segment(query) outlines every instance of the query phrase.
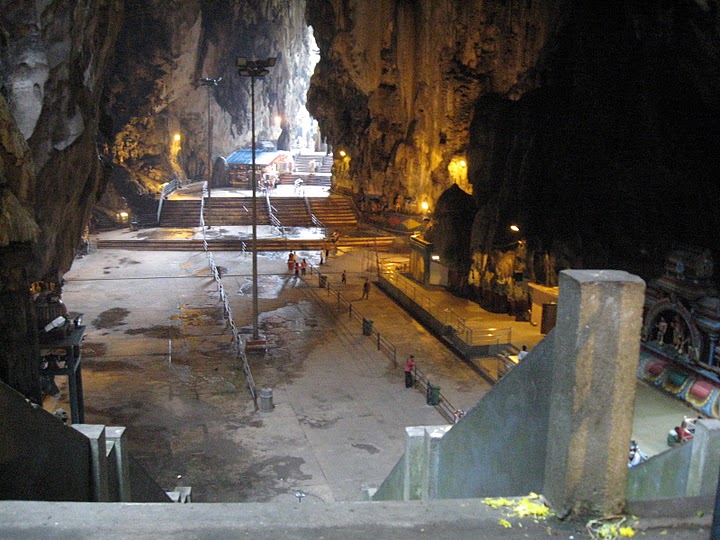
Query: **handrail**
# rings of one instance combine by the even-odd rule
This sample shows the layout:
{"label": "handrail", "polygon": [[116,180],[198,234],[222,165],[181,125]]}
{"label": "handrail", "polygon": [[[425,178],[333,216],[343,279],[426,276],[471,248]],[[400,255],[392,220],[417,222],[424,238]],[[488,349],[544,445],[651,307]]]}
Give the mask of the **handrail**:
{"label": "handrail", "polygon": [[172,193],[177,190],[179,182],[175,177],[174,179],[164,185],[161,191],[159,200],[157,214],[156,219],[156,223],[160,223],[161,214],[164,200]]}
{"label": "handrail", "polygon": [[460,339],[470,346],[475,346],[505,343],[510,343],[512,339],[512,328],[490,328],[474,325],[458,314],[451,308],[447,308],[429,298],[424,292],[422,288],[415,285],[406,278],[393,269],[383,267],[381,271],[384,278],[391,283],[416,304],[449,329]]}
{"label": "handrail", "polygon": [[[439,390],[438,392],[438,404],[434,405],[445,419],[452,423],[456,423],[463,414],[465,413],[459,409],[455,409]],[[431,383],[428,377],[424,375],[422,371],[416,366],[413,369],[414,380],[422,391],[427,395],[429,394],[429,390]]]}
{"label": "handrail", "polygon": [[286,234],[281,222],[273,212],[274,208],[270,201],[270,195],[268,190],[265,191],[265,196],[268,212],[269,217],[272,225],[278,229],[278,231],[283,238],[286,238]]}
{"label": "handrail", "polygon": [[312,211],[310,202],[308,197],[304,193],[303,197],[309,215],[313,224],[318,228],[326,229],[326,227],[316,215]]}
{"label": "handrail", "polygon": [[[349,318],[361,324],[365,333],[365,322],[367,319],[355,308],[354,305],[341,294],[340,290],[334,288],[326,278],[325,283],[325,287],[329,297],[334,291],[337,305],[347,310]],[[393,367],[397,369],[399,367],[397,355],[397,349],[393,343],[373,328],[368,335],[376,342],[377,349],[392,361]],[[440,414],[447,420],[452,423],[456,423],[464,413],[460,410],[453,407],[447,399],[438,391],[438,404],[434,405]],[[416,380],[420,381],[419,389],[427,391],[429,384],[428,380],[416,366],[415,370],[416,376]],[[311,265],[310,270],[311,275],[315,274],[315,268]],[[323,275],[318,272],[318,275]]]}
{"label": "handrail", "polygon": [[[223,313],[224,317],[228,322],[233,335],[233,344],[236,350],[236,356],[241,361],[248,387],[252,397],[255,409],[258,409],[257,389],[254,380],[245,351],[245,344],[235,323],[229,301],[223,286],[220,272],[216,264],[212,253],[209,249],[206,235],[206,231],[204,215],[204,200],[207,193],[207,182],[205,182],[202,189],[203,195],[201,200],[200,221],[200,226],[202,230],[204,248],[213,277],[217,285],[219,294],[223,304]],[[245,247],[243,242],[243,252]]]}

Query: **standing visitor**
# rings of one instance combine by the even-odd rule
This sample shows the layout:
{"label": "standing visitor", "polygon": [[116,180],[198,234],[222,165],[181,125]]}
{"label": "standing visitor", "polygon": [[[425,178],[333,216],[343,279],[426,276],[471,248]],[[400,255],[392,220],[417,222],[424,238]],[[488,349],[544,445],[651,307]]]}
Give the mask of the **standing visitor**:
{"label": "standing visitor", "polygon": [[347,274],[346,270],[343,270],[341,277],[341,282],[342,284],[346,284],[347,278]]}
{"label": "standing visitor", "polygon": [[415,364],[414,355],[410,355],[407,360],[404,368],[405,380],[405,387],[409,388],[413,387],[414,382],[414,378],[413,373],[415,368]]}
{"label": "standing visitor", "polygon": [[363,291],[361,299],[369,299],[370,287],[370,283],[369,278],[366,278],[364,283],[363,286]]}
{"label": "standing visitor", "polygon": [[308,265],[306,260],[307,259],[303,258],[301,264],[301,275],[304,276],[306,275],[306,270]]}

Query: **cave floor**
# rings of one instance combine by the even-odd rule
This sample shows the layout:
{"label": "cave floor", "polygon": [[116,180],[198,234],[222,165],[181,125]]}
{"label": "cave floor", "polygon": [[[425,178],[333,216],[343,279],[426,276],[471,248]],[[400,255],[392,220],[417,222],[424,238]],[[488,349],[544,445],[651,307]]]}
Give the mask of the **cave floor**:
{"label": "cave floor", "polygon": [[[299,490],[307,494],[305,501],[361,501],[364,487],[379,486],[404,452],[405,426],[446,424],[444,417],[426,403],[422,392],[404,389],[402,369],[403,357],[413,352],[420,367],[454,407],[469,410],[490,388],[489,383],[374,286],[367,301],[361,299],[362,284],[374,255],[359,249],[342,248],[323,267],[323,273],[361,315],[374,321],[374,328],[397,347],[398,368],[378,351],[374,341],[362,335],[361,328],[325,289],[318,289],[316,275],[297,278],[287,273],[286,252],[265,252],[258,256],[259,327],[270,343],[266,352],[249,356],[257,388],[273,388],[274,411],[256,412],[231,345],[231,332],[224,320],[220,298],[204,253],[137,251],[102,249],[76,260],[66,279],[63,298],[71,311],[82,312],[87,329],[82,349],[86,423],[127,426],[131,451],[163,488],[192,485],[194,502],[290,502]],[[665,434],[689,409],[672,398],[640,388],[636,400],[634,436],[643,450],[653,455],[665,449]],[[218,251],[215,255],[237,326],[251,330],[251,255]],[[513,343],[533,346],[542,338],[536,326],[512,322],[510,316],[482,313],[477,306],[430,287],[427,294],[448,296],[443,301],[491,324],[513,326]],[[64,397],[48,406],[68,409],[65,379],[57,378]],[[384,262],[406,263],[407,254],[382,254]],[[319,262],[317,251],[297,253],[314,265]],[[347,285],[340,282],[342,270],[348,270]]]}
{"label": "cave floor", "polygon": [[[317,287],[317,275],[298,279],[287,273],[286,253],[263,253],[258,257],[260,330],[270,342],[267,352],[249,357],[257,388],[273,388],[274,411],[256,412],[231,346],[231,331],[224,321],[220,299],[204,253],[98,250],[77,261],[66,277],[63,299],[72,311],[82,312],[87,329],[82,349],[86,423],[127,426],[131,452],[164,488],[192,485],[194,502],[292,501],[299,490],[307,494],[304,502],[362,500],[362,486],[378,486],[404,453],[404,426],[446,424],[435,408],[426,405],[423,393],[403,388],[402,358],[413,351],[421,367],[455,407],[469,409],[491,386],[374,286],[369,300],[360,300],[366,256],[359,250],[346,249],[331,258],[324,270],[359,312],[374,320],[376,328],[398,348],[398,368],[376,349],[375,342],[362,335],[361,326],[336,307],[335,299]],[[251,256],[221,251],[214,256],[223,273],[223,283],[238,327],[251,325]],[[340,272],[348,270],[347,285],[340,284]],[[317,252],[297,254],[313,262]]]}

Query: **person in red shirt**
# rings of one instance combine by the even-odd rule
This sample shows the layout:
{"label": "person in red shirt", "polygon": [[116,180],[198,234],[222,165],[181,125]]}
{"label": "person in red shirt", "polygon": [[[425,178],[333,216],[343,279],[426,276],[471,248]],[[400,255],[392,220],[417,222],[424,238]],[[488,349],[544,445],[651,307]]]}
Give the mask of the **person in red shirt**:
{"label": "person in red shirt", "polygon": [[415,364],[414,355],[410,355],[407,360],[404,368],[405,378],[405,387],[409,388],[413,387],[414,383],[414,374]]}

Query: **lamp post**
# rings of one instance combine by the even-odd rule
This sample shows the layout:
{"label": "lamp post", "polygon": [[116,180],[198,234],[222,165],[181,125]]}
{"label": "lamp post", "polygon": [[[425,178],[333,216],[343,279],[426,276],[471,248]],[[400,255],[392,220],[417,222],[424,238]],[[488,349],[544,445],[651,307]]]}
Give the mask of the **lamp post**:
{"label": "lamp post", "polygon": [[270,68],[275,66],[276,58],[272,57],[262,60],[252,60],[242,57],[238,57],[236,63],[239,75],[243,77],[250,77],[251,85],[251,141],[252,169],[251,173],[252,191],[252,291],[253,295],[252,312],[252,337],[254,341],[259,341],[258,322],[258,286],[257,263],[257,227],[256,166],[255,116],[254,93],[255,78],[262,77],[270,72]]}
{"label": "lamp post", "polygon": [[198,85],[207,87],[207,143],[208,151],[207,149],[208,164],[207,168],[208,186],[208,199],[210,198],[211,192],[211,165],[212,143],[211,125],[210,106],[210,95],[211,87],[216,87],[223,77],[216,77],[214,78],[206,77],[204,78],[197,78]]}

